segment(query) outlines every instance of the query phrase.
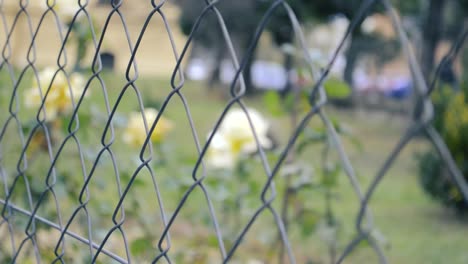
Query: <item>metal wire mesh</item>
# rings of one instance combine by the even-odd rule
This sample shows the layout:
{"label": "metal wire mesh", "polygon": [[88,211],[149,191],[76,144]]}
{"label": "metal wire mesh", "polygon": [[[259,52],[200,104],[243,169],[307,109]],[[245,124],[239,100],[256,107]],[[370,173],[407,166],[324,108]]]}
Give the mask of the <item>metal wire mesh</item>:
{"label": "metal wire mesh", "polygon": [[[363,239],[369,242],[381,263],[387,263],[384,251],[376,238],[375,227],[368,205],[376,189],[405,146],[416,136],[422,132],[426,133],[441,156],[464,198],[468,201],[468,186],[441,137],[430,123],[434,114],[430,95],[435,84],[427,86],[396,11],[388,0],[381,0],[397,32],[411,71],[417,94],[423,103],[422,113],[401,137],[368,188],[363,190],[332,122],[323,108],[328,102],[323,85],[345,41],[375,3],[380,1],[364,0],[326,68],[318,70],[309,54],[300,23],[287,1],[275,0],[263,15],[244,57],[238,58],[222,15],[216,7],[218,1],[199,1],[204,8],[183,47],[177,47],[173,39],[173,31],[164,12],[167,1],[152,1],[145,12],[145,22],[139,32],[130,32],[122,7],[125,1],[112,1],[102,27],[95,31],[90,13],[90,1],[84,0],[78,1],[80,7],[66,27],[63,23],[55,8],[61,1],[46,1],[38,22],[31,19],[33,1],[23,0],[16,3],[17,10],[11,23],[7,22],[7,1],[0,1],[0,15],[2,22],[2,53],[0,70],[8,76],[8,86],[1,87],[9,97],[9,106],[2,106],[2,110],[9,112],[1,124],[0,143],[1,209],[0,232],[3,238],[0,247],[0,253],[10,257],[12,263],[21,262],[27,255],[39,264],[45,255],[51,255],[54,263],[71,261],[66,254],[78,247],[85,246],[89,262],[107,262],[130,263],[135,261],[132,257],[127,226],[132,220],[128,215],[127,197],[139,191],[138,178],[147,177],[151,178],[153,196],[136,198],[149,201],[156,208],[159,219],[153,219],[155,228],[160,231],[158,236],[153,238],[156,244],[147,261],[172,263],[171,250],[175,223],[196,192],[201,191],[219,252],[220,262],[230,262],[258,219],[266,215],[274,220],[274,228],[278,233],[289,263],[297,263],[285,224],[279,211],[272,205],[278,195],[275,180],[303,131],[313,118],[317,118],[324,124],[352,187],[361,204],[355,220],[356,236],[341,253],[337,262],[342,263]],[[280,9],[285,10],[291,23],[298,46],[310,72],[316,81],[309,91],[310,110],[299,122],[278,160],[271,164],[260,143],[244,100],[246,88],[242,73],[254,51],[273,13]],[[229,110],[235,106],[240,107],[247,116],[256,141],[265,179],[258,197],[260,204],[228,246],[225,241],[220,219],[204,182],[207,177],[204,160],[215,134]],[[208,14],[214,14],[236,72],[230,87],[230,99],[220,114],[206,143],[201,140],[193,119],[189,104],[184,94],[185,81],[182,65],[200,24]],[[117,157],[120,153],[115,128],[129,92],[135,96],[141,115],[145,106],[139,83],[140,75],[136,58],[145,35],[150,34],[148,28],[155,19],[162,19],[166,36],[172,46],[174,68],[168,93],[162,102],[157,116],[149,121],[142,115],[147,135],[139,152],[137,164],[129,175],[122,175]],[[191,177],[191,182],[171,213],[164,207],[165,200],[160,190],[164,187],[158,177],[153,161],[159,153],[152,144],[150,139],[166,110],[175,100],[182,104],[190,129],[185,136],[192,136],[198,157],[185,177]],[[101,58],[103,44],[108,38],[107,31],[112,19],[121,22],[121,31],[127,41],[129,57],[122,87],[115,93],[116,88],[104,80]],[[88,66],[91,72],[85,81],[85,89],[78,95],[71,90],[72,77],[70,67],[74,65],[69,58],[72,29],[78,18],[84,16],[91,31],[92,60]],[[58,143],[48,120],[47,102],[52,84],[65,75],[73,110],[64,123],[67,133]],[[56,63],[50,82],[41,84],[37,58],[42,54],[36,40],[42,31],[46,20],[54,20],[54,31],[61,45],[54,55]],[[114,186],[103,186],[115,190],[113,204],[106,219],[105,233],[95,234],[95,220],[103,216],[92,214],[89,208],[93,200],[106,199],[95,191],[90,191],[90,187],[98,184],[103,175],[111,175]],[[102,97],[101,102],[105,107],[99,129],[85,126],[82,108],[86,107],[86,93],[92,89]],[[19,102],[30,79],[46,87],[39,87],[40,105],[34,112],[34,122],[25,130],[24,108]],[[20,30],[20,22],[27,28],[21,39],[28,47],[24,65],[19,66],[13,62],[15,50],[12,37]],[[95,154],[90,162],[82,135],[87,130],[97,130]],[[60,197],[64,191],[62,182],[70,181],[76,193],[74,204],[65,204]],[[69,176],[57,173],[57,166],[67,166],[70,151],[78,165]],[[457,55],[468,34],[466,30],[455,44],[441,65]],[[36,161],[32,152],[38,137],[42,138],[39,148],[47,153],[47,158]],[[42,229],[55,230],[45,241],[40,239]],[[52,212],[52,218],[43,217],[46,204]],[[36,171],[35,162],[47,167],[47,171]],[[14,140],[21,147],[15,150],[8,147]],[[114,248],[116,237],[121,246],[119,250]],[[44,244],[51,245],[48,252],[44,252]],[[101,165],[107,160],[109,165],[103,169]],[[116,96],[110,99],[111,88]],[[132,38],[131,33],[136,33],[137,38]],[[139,218],[149,218],[141,214]]]}

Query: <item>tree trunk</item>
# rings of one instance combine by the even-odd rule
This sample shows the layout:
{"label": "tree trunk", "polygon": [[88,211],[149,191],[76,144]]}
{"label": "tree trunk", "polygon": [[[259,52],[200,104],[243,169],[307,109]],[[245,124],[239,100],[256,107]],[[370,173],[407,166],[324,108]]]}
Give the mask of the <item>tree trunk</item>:
{"label": "tree trunk", "polygon": [[210,77],[208,81],[208,86],[211,91],[215,86],[216,86],[220,84],[220,73],[221,63],[224,57],[224,50],[221,44],[216,44],[213,50],[215,50],[215,58],[214,62],[215,64],[212,72]]}
{"label": "tree trunk", "polygon": [[435,54],[439,40],[441,39],[442,31],[444,23],[443,12],[446,2],[445,0],[430,0],[429,9],[425,21],[423,25],[423,37],[421,63],[422,71],[427,83],[429,82],[434,67],[435,61]]}
{"label": "tree trunk", "polygon": [[[431,80],[431,76],[434,68],[435,60],[435,54],[438,43],[441,37],[443,26],[444,19],[443,18],[443,8],[445,5],[446,0],[430,0],[429,9],[427,11],[427,15],[423,24],[422,33],[422,48],[421,59],[420,63],[422,72],[425,80],[428,85]],[[415,107],[412,114],[413,120],[419,120],[423,112],[423,102],[421,97],[415,96]]]}
{"label": "tree trunk", "polygon": [[345,53],[346,59],[346,65],[344,71],[344,75],[343,77],[346,82],[351,85],[353,84],[353,73],[355,69],[356,63],[358,59],[361,54],[361,47],[359,39],[353,37],[348,48]]}
{"label": "tree trunk", "polygon": [[284,56],[283,66],[286,72],[287,76],[287,81],[285,86],[281,92],[280,90],[280,93],[283,97],[288,94],[292,90],[293,84],[291,79],[290,72],[292,70],[293,66],[294,59],[292,55],[289,53],[285,53]]}
{"label": "tree trunk", "polygon": [[[237,33],[233,39],[233,40],[239,60],[239,64],[241,64],[245,56],[251,55],[247,53],[250,44],[253,33],[251,34],[245,34]],[[256,49],[254,49],[253,53],[248,60],[243,71],[243,75],[246,87],[246,95],[250,95],[256,92],[252,82],[252,78],[251,73],[252,65],[255,59]]]}
{"label": "tree trunk", "polygon": [[[461,73],[461,81],[464,85],[468,84],[468,49],[465,48],[461,53],[462,66]],[[464,28],[468,28],[468,18],[465,18],[464,21]]]}
{"label": "tree trunk", "polygon": [[356,30],[352,34],[350,38],[350,42],[348,47],[345,52],[346,61],[346,65],[344,71],[343,77],[346,82],[351,85],[353,84],[353,73],[355,69],[356,64],[361,57],[366,54],[371,54],[376,57],[380,56],[378,49],[382,49],[382,44],[379,43],[377,38],[367,35],[363,34]]}

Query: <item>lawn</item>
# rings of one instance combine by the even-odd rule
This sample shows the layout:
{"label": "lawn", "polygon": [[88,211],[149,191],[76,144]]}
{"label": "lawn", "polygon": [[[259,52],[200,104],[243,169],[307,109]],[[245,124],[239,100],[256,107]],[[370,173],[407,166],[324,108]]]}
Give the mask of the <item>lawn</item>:
{"label": "lawn", "polygon": [[[421,137],[407,146],[379,186],[370,204],[375,220],[375,225],[385,238],[385,251],[390,263],[468,263],[468,222],[464,219],[457,219],[451,211],[433,201],[424,194],[418,182],[416,154],[430,147]],[[155,178],[159,188],[167,217],[172,215],[184,193],[193,182],[191,174],[198,155],[182,100],[175,94],[167,106],[163,116],[172,121],[174,128],[160,147],[155,148],[154,160],[150,164],[151,170],[143,168],[124,202],[127,216],[122,228],[125,232],[133,255],[154,257],[157,240],[145,241],[148,229],[152,236],[160,237],[162,230],[161,215],[151,176]],[[111,142],[111,152],[105,151],[97,165],[90,184],[89,205],[95,240],[100,243],[110,229],[116,225],[111,220],[118,198],[119,188],[115,183],[117,170],[123,187],[142,162],[138,160],[139,149],[130,148],[122,142],[122,127],[130,111],[138,111],[138,99],[131,86],[117,108],[114,124],[116,134],[108,133],[104,142]],[[90,94],[84,101],[79,111],[81,126],[76,135],[79,145],[73,140],[67,141],[57,164],[57,182],[54,188],[60,205],[62,218],[68,220],[78,205],[78,187],[83,184],[83,171],[89,174],[103,147],[101,140],[106,121],[105,96],[98,82],[94,80],[90,87]],[[366,188],[408,124],[405,118],[384,113],[349,109],[338,109],[327,105],[328,113],[349,128],[361,147],[344,138],[344,143],[362,186]],[[169,254],[179,263],[206,263],[219,256],[206,201],[200,189],[196,187],[171,228],[172,244]],[[239,178],[229,178],[221,173],[208,171],[206,181],[221,227],[227,236],[236,234],[259,205],[259,188],[246,195],[246,209],[238,212],[226,211],[224,201],[239,191]],[[219,91],[210,91],[203,84],[188,82],[182,89],[201,144],[205,144],[206,138],[228,101]],[[338,241],[338,253],[352,239],[358,207],[358,201],[345,175],[340,173],[332,206],[339,222]],[[270,213],[264,211],[257,220],[236,253],[235,258],[241,263],[253,259],[264,260],[271,243],[276,237],[276,228]],[[327,247],[319,230],[306,237],[302,236],[300,226],[291,221],[291,241],[299,263],[328,263]],[[270,120],[274,136],[278,142],[277,150],[268,154],[270,163],[274,162],[279,151],[285,146],[290,134],[289,121],[287,117],[276,117],[269,113],[261,94],[245,99],[247,105],[257,109]],[[146,107],[153,106],[159,109],[171,90],[168,80],[142,77],[135,82]],[[0,144],[1,151],[5,154],[1,164],[9,176],[17,174],[20,140],[15,126],[10,124]],[[34,188],[39,194],[46,189],[45,178],[50,161],[44,153],[30,162],[24,174],[34,180]],[[122,75],[105,72],[104,77],[109,106],[113,107],[125,83]],[[0,106],[0,126],[3,126],[7,117],[11,86],[3,69],[1,73]],[[361,244],[344,263],[378,263],[375,255],[367,244]],[[19,117],[23,125],[34,118],[34,112],[23,107],[21,97],[30,86],[28,74],[19,86]],[[253,158],[247,174],[248,182],[263,186],[266,177],[257,158]],[[318,212],[324,212],[324,200],[321,192],[307,189],[301,197]],[[321,148],[314,145],[298,158],[304,163],[311,163],[315,168],[319,163]],[[120,231],[116,231],[106,245],[123,255],[124,249]],[[54,200],[49,198],[48,205],[40,207],[39,214],[52,220],[57,218]],[[75,222],[86,221],[86,215],[82,211],[69,229],[87,238],[87,229]],[[68,239],[70,246],[66,252],[83,252],[83,246]],[[22,185],[18,185],[13,201],[20,205]],[[18,221],[17,235],[24,238],[24,222]],[[279,190],[283,190],[284,178],[278,177],[276,181]],[[57,134],[57,142],[64,142],[67,133]],[[5,198],[4,185],[2,181],[0,198]],[[0,225],[0,234],[7,235],[4,225]],[[77,154],[82,151],[84,158],[82,164]],[[281,205],[277,198],[273,206],[278,209]],[[55,143],[53,147],[55,154],[61,144]],[[218,184],[220,180],[234,183],[226,185]],[[0,256],[7,248],[0,245]],[[44,255],[44,259],[54,255],[50,252]],[[232,241],[225,238],[228,249]],[[51,237],[58,232],[48,231]],[[101,262],[108,263],[104,257]]]}

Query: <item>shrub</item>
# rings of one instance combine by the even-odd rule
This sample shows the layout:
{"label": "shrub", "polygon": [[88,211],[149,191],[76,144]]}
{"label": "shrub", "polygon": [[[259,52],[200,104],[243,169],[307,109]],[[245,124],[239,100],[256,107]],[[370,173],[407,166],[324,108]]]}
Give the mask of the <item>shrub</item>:
{"label": "shrub", "polygon": [[[465,177],[468,181],[468,85],[464,84],[461,91],[456,91],[449,87],[442,87],[434,92],[433,99],[435,110],[434,127],[439,132],[446,143],[455,161]],[[420,180],[424,190],[434,198],[455,209],[460,212],[468,212],[468,204],[463,198],[457,187],[451,178],[450,174],[444,163],[434,149],[432,149],[420,156],[419,165]]]}

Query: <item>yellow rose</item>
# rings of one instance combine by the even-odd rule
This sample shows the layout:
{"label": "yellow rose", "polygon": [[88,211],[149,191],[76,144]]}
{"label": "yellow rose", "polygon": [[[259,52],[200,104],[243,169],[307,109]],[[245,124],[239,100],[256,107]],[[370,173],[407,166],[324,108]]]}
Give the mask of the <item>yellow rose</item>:
{"label": "yellow rose", "polygon": [[75,73],[71,75],[69,79],[67,79],[64,73],[60,70],[56,75],[56,70],[50,68],[46,68],[38,74],[39,83],[36,78],[33,80],[33,84],[31,88],[27,90],[24,96],[24,103],[27,108],[37,108],[41,106],[42,100],[46,94],[50,85],[50,89],[44,105],[46,114],[45,118],[50,121],[56,118],[60,114],[69,112],[73,109],[72,96],[75,102],[76,103],[82,94],[84,90],[85,81],[83,77]]}
{"label": "yellow rose", "polygon": [[[147,136],[147,131],[144,124],[143,116],[141,112],[132,112],[129,117],[126,129],[125,129],[123,137],[123,141],[127,144],[135,147],[142,146]],[[162,116],[158,121],[154,130],[150,138],[152,142],[156,143],[160,143],[164,138],[173,128],[173,123]],[[157,110],[153,108],[146,108],[143,113],[146,119],[148,127],[148,132],[151,127],[153,121],[154,122],[158,114]]]}

